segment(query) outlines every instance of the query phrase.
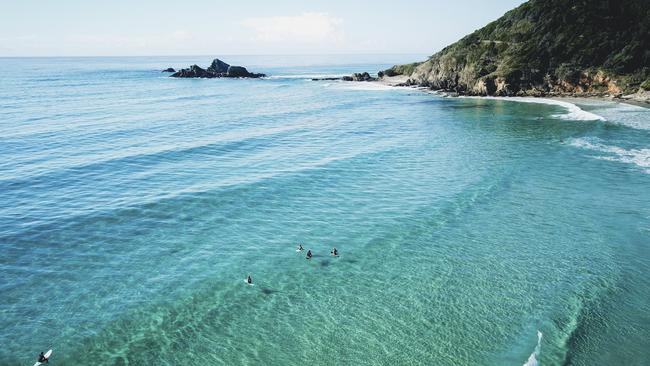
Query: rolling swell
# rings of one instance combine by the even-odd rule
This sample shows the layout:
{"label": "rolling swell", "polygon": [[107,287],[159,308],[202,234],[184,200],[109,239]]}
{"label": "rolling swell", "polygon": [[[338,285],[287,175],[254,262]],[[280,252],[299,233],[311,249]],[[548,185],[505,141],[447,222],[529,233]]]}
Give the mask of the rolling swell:
{"label": "rolling swell", "polygon": [[[244,126],[249,127],[257,126],[255,130],[245,132],[250,136],[265,136],[268,130],[272,135],[275,129],[282,131],[288,131],[293,128],[308,128],[313,129],[319,126],[325,126],[323,122],[313,117],[317,114],[333,110],[344,110],[359,106],[357,102],[341,101],[328,101],[328,104],[310,105],[306,108],[301,106],[302,110],[274,112],[270,109],[266,109],[262,112],[257,112],[254,118],[245,115],[241,116],[231,116],[228,122],[229,126],[234,127]],[[84,140],[87,144],[92,139],[101,141],[115,138],[118,135],[125,136],[149,132],[150,128],[137,130],[130,126],[128,129],[118,130],[113,129],[104,131],[78,131],[76,135],[68,136]],[[46,131],[29,132],[29,136],[39,140],[57,136],[55,133],[64,131],[66,127],[53,127],[49,124],[44,126]],[[259,123],[267,120],[272,122],[280,118],[292,121],[295,123],[279,127],[265,128],[260,135]],[[90,115],[95,111],[72,114],[68,112],[58,114],[48,117],[48,119],[79,117]],[[132,156],[145,155],[166,154],[167,150],[148,154],[135,152],[131,155],[121,157],[126,159]],[[82,164],[72,167],[62,167],[58,169],[73,169],[82,168],[86,165],[92,169],[94,163],[88,164]],[[191,153],[192,143],[186,148],[177,149],[181,154],[185,149]],[[93,122],[79,127],[98,127]],[[196,147],[200,149],[204,145],[208,146],[214,144],[210,142]],[[146,120],[152,116],[144,114],[141,119]],[[99,164],[114,159],[105,159],[97,162]],[[34,147],[35,151],[42,149],[42,145]],[[25,175],[21,173],[21,179],[25,181]],[[234,135],[231,130],[225,135]],[[115,118],[111,117],[111,122],[115,122]],[[107,127],[112,124],[104,123]],[[220,135],[218,139],[224,139]],[[327,127],[332,128],[331,124]],[[37,172],[36,176],[41,175]],[[19,137],[28,137],[22,135]],[[173,152],[173,149],[168,152]]]}
{"label": "rolling swell", "polygon": [[[3,196],[0,262],[0,334],[4,340],[0,364],[31,364],[34,350],[52,346],[60,364],[84,364],[91,358],[99,364],[310,364],[522,364],[532,353],[534,329],[545,332],[541,364],[561,364],[569,347],[571,363],[598,364],[616,358],[629,365],[646,356],[643,308],[648,304],[645,249],[636,251],[632,262],[617,254],[645,243],[648,212],[644,192],[648,174],[585,157],[585,151],[557,142],[595,133],[605,146],[645,147],[643,139],[611,124],[598,122],[569,123],[552,115],[553,108],[528,104],[436,98],[422,93],[343,91],[300,80],[218,83],[169,80],[152,71],[115,75],[101,72],[87,87],[64,87],[58,100],[55,88],[34,89],[2,125],[27,125],[4,146],[3,180],[22,184]],[[585,323],[596,301],[612,277],[621,281],[615,286],[635,288],[637,301],[615,296],[604,302],[609,318]],[[1,94],[24,92],[24,74],[8,74],[10,89]],[[22,117],[65,112],[50,126],[43,121],[21,122]],[[249,132],[278,127],[288,131],[270,133],[272,144]],[[293,249],[299,241],[316,253],[310,262]],[[588,108],[615,124],[617,114]],[[194,92],[200,99],[164,99]],[[242,283],[247,273],[253,275],[255,287]],[[334,245],[341,251],[339,259],[327,255]],[[200,98],[225,91],[230,97]],[[33,134],[47,129],[57,130],[49,135]],[[617,340],[614,328],[628,339]],[[314,74],[332,72],[316,68]]]}
{"label": "rolling swell", "polygon": [[558,324],[560,333],[564,335],[562,339],[563,352],[561,364],[566,365],[584,364],[585,352],[593,347],[599,337],[599,332],[607,328],[612,321],[611,317],[612,311],[611,306],[616,303],[615,299],[621,297],[623,293],[620,288],[617,281],[598,281],[598,283],[594,283],[590,290],[577,295],[574,299],[575,309],[573,316],[568,319],[568,321]]}
{"label": "rolling swell", "polygon": [[232,154],[237,154],[248,151],[252,151],[274,145],[272,137],[281,138],[288,135],[292,128],[278,128],[266,130],[262,133],[258,132],[237,140],[220,137],[213,142],[203,141],[199,144],[191,143],[184,147],[168,146],[169,148],[152,152],[138,152],[137,150],[130,154],[114,158],[110,158],[74,166],[61,168],[56,170],[19,179],[0,180],[0,190],[7,190],[18,187],[31,186],[50,181],[59,181],[72,176],[81,176],[96,175],[98,171],[103,171],[123,166],[130,168],[150,169],[154,165],[185,160],[191,157],[197,157],[203,155],[212,155],[222,157]]}
{"label": "rolling swell", "polygon": [[[277,339],[277,334],[268,333],[274,329],[256,323],[266,321],[269,312],[288,313],[281,326],[292,327],[290,317],[300,317],[300,311],[307,312],[309,294],[305,299],[305,291],[310,292],[301,283],[313,281],[308,273],[303,273],[300,269],[288,271],[281,268],[294,266],[284,258],[268,258],[274,270],[263,275],[270,277],[256,289],[243,293],[239,279],[224,280],[223,274],[196,285],[192,294],[173,302],[167,301],[131,312],[107,326],[101,334],[84,339],[80,348],[75,348],[70,356],[72,360],[87,356],[101,360],[100,364],[145,364],[157,358],[163,358],[171,363],[202,363],[219,362],[223,363],[268,362],[285,362],[293,365],[296,359],[311,359],[299,352],[301,347],[309,348],[315,345],[301,338],[300,330],[293,337]],[[500,194],[508,191],[512,176],[511,172],[507,174],[497,174],[499,178],[487,177],[460,191],[440,208],[424,207],[398,219],[392,226],[383,228],[368,240],[347,248],[350,257],[355,251],[367,254],[357,259],[331,263],[326,259],[319,259],[328,266],[319,266],[327,271],[330,267],[345,271],[334,276],[361,276],[380,255],[392,257],[400,251],[409,258],[416,248],[408,246],[393,247],[393,243],[425,242],[421,239],[434,237],[447,226],[467,215],[476,204],[487,204],[499,199]],[[246,345],[261,342],[278,347],[288,344],[298,344],[287,356],[254,354]],[[357,296],[368,286],[374,287],[383,282],[383,277],[381,282],[347,284],[342,296],[349,301],[348,297]],[[242,330],[235,327],[243,322],[255,326],[256,330],[248,340],[240,339],[235,335]],[[336,326],[329,320],[320,323],[321,330]],[[111,355],[101,354],[106,348],[115,350]],[[305,324],[311,331],[318,335],[319,330]],[[235,354],[242,355],[240,359],[228,358]],[[424,352],[420,347],[413,352]],[[387,309],[376,309],[381,313]],[[419,255],[430,256],[418,251]],[[403,233],[396,237],[395,232]],[[215,354],[214,349],[222,351]]]}
{"label": "rolling swell", "polygon": [[[230,157],[234,159],[244,158],[246,154],[254,152],[256,156],[261,156],[266,148],[284,149],[279,146],[281,140],[293,143],[307,141],[324,131],[317,128],[321,126],[331,129],[331,125],[326,125],[321,121],[316,121],[307,125],[298,118],[298,122],[264,129],[259,128],[252,132],[248,131],[233,131],[207,139],[203,138],[199,142],[193,141],[178,145],[170,145],[167,149],[151,152],[144,152],[140,149],[118,153],[117,157],[86,163],[71,167],[59,168],[46,173],[41,173],[31,177],[21,173],[20,178],[6,179],[0,182],[7,195],[26,189],[30,189],[29,196],[35,199],[41,191],[43,195],[48,194],[52,187],[61,190],[68,186],[72,187],[82,182],[120,175],[121,172],[150,173],[153,166],[163,164],[177,164],[198,159],[222,159]],[[48,218],[43,213],[39,213],[39,217],[34,219],[41,221]],[[130,176],[124,178],[126,182],[135,179]]]}
{"label": "rolling swell", "polygon": [[[354,158],[361,154],[373,154],[373,146],[369,146],[370,150],[344,154],[340,157],[330,157],[305,164],[297,165],[293,169],[258,175],[249,180],[244,180],[230,184],[212,184],[211,188],[195,190],[188,192],[180,191],[156,198],[154,201],[142,202],[126,207],[117,206],[109,209],[99,207],[90,210],[81,215],[64,217],[53,217],[51,221],[39,220],[39,225],[32,225],[23,231],[11,228],[12,234],[3,236],[7,242],[17,240],[21,238],[35,238],[35,233],[44,232],[63,227],[68,228],[71,223],[80,223],[80,227],[104,218],[137,216],[141,214],[152,215],[154,220],[159,219],[171,218],[171,216],[156,216],[156,207],[174,206],[197,199],[202,200],[209,200],[215,197],[225,190],[236,192],[243,190],[250,191],[267,180],[282,179],[309,169],[324,169],[327,165]],[[259,145],[249,146],[251,142],[265,142],[270,147],[277,143],[261,137],[256,137],[236,141],[211,144],[187,148],[180,155],[178,150],[166,150],[159,153],[130,156],[99,163],[95,163],[64,171],[60,171],[38,176],[36,181],[32,180],[4,182],[4,187],[0,183],[0,188],[4,188],[8,192],[27,187],[32,190],[39,184],[65,177],[69,179],[70,174],[81,172],[85,175],[95,177],[98,168],[104,169],[120,165],[141,166],[143,170],[151,169],[149,162],[159,164],[170,162],[163,157],[168,154],[173,160],[185,160],[190,153],[198,156],[219,151],[235,154],[241,153],[243,147],[250,151],[262,152]],[[120,223],[111,219],[110,224]],[[376,146],[381,149],[385,147]]]}

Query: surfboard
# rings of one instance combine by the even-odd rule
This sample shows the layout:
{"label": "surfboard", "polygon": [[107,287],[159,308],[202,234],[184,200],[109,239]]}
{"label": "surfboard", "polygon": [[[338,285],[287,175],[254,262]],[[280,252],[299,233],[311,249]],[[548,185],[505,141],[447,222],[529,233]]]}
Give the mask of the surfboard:
{"label": "surfboard", "polygon": [[[47,360],[51,355],[53,351],[51,349],[47,351],[44,355],[44,356]],[[37,362],[33,365],[36,366],[38,366],[42,364],[41,362]]]}
{"label": "surfboard", "polygon": [[255,286],[254,285],[253,283],[248,283],[247,279],[244,279],[244,282],[249,285],[251,286]]}

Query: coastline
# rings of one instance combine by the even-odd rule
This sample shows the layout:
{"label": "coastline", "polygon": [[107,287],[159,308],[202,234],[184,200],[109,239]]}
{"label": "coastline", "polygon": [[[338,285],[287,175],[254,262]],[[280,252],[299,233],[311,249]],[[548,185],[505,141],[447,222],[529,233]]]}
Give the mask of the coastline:
{"label": "coastline", "polygon": [[406,87],[420,90],[431,93],[438,93],[448,97],[461,97],[484,98],[504,98],[502,99],[517,98],[544,99],[562,101],[575,100],[573,101],[586,100],[594,100],[612,102],[627,104],[650,109],[650,92],[640,93],[629,95],[622,97],[587,95],[577,95],[573,94],[540,96],[501,96],[497,97],[493,96],[469,95],[459,95],[458,93],[442,90],[430,89],[432,88],[416,85],[408,85],[409,76],[400,75],[391,77],[385,76],[376,80],[367,82],[393,87]]}

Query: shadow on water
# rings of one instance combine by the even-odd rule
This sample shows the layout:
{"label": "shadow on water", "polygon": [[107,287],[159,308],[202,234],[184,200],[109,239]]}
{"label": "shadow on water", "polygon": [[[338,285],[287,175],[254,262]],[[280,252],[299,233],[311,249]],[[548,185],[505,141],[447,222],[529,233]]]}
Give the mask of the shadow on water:
{"label": "shadow on water", "polygon": [[270,295],[276,293],[280,292],[279,291],[274,289],[268,288],[263,288],[265,287],[261,288],[261,292],[266,295]]}
{"label": "shadow on water", "polygon": [[320,262],[320,266],[323,267],[328,267],[330,265],[331,261],[329,260],[324,260]]}

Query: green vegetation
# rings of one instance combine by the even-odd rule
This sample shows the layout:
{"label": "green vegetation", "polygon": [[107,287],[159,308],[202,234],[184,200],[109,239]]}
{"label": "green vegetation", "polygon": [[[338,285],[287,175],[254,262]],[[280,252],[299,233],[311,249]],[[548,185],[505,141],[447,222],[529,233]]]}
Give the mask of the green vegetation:
{"label": "green vegetation", "polygon": [[509,95],[530,90],[553,91],[603,91],[628,93],[636,91],[641,84],[646,89],[650,75],[650,6],[648,0],[531,0],[508,12],[502,17],[438,52],[423,64],[399,65],[385,71],[386,76],[390,73],[410,75],[413,81],[436,88],[453,90],[463,93],[475,93],[479,81],[505,81],[507,88],[495,92]]}
{"label": "green vegetation", "polygon": [[642,89],[650,91],[650,79],[648,79],[644,81],[640,86]]}
{"label": "green vegetation", "polygon": [[401,65],[396,65],[386,70],[384,70],[383,74],[390,77],[394,76],[401,75],[411,75],[415,69],[415,68],[421,64],[421,62],[416,62],[414,63],[407,64]]}

